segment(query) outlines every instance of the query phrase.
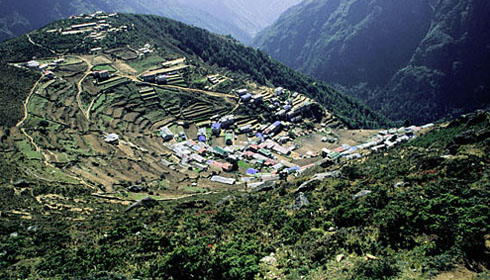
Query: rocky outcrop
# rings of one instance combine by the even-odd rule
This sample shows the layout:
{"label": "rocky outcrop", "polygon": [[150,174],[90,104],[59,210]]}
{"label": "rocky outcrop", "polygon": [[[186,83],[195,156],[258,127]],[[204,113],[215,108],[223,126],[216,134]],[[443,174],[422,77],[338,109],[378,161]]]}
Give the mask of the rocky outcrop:
{"label": "rocky outcrop", "polygon": [[336,170],[337,171],[316,174],[309,180],[300,185],[294,192],[295,193],[305,192],[313,190],[318,184],[327,178],[337,178],[341,176],[342,175],[340,171]]}

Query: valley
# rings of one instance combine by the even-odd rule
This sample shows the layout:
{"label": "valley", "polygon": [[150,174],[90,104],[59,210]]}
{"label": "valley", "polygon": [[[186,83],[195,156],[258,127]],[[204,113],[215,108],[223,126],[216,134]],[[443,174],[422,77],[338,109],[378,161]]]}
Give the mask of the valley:
{"label": "valley", "polygon": [[396,126],[359,102],[333,90],[330,86],[302,75],[274,61],[262,52],[247,48],[232,39],[155,16],[97,12],[61,20],[0,45],[0,141],[0,279],[58,279],[74,277],[93,279],[426,279],[463,275],[481,280],[488,276],[489,209],[485,197],[489,197],[489,112],[477,111],[448,122]]}
{"label": "valley", "polygon": [[[112,49],[91,48],[88,54],[59,54],[53,51],[49,57],[39,57],[31,61],[11,63],[15,67],[43,73],[33,86],[26,99],[24,116],[11,131],[10,145],[16,147],[33,163],[59,172],[71,180],[75,178],[98,190],[97,195],[115,196],[130,201],[145,195],[160,200],[183,197],[187,195],[228,190],[251,190],[274,186],[279,180],[290,180],[317,165],[331,166],[340,161],[358,158],[406,142],[422,129],[416,127],[396,129],[388,132],[349,130],[329,112],[305,95],[282,88],[268,88],[248,80],[227,77],[227,72],[213,72],[183,57],[160,56],[149,43],[142,46],[129,45]],[[101,13],[76,19],[86,23],[61,27],[60,31],[52,29],[43,31],[50,34],[58,32],[60,37],[83,33],[82,40],[99,40],[112,32],[126,32],[127,26],[112,26],[110,19],[119,15]],[[50,49],[30,38],[30,43],[41,48]]]}

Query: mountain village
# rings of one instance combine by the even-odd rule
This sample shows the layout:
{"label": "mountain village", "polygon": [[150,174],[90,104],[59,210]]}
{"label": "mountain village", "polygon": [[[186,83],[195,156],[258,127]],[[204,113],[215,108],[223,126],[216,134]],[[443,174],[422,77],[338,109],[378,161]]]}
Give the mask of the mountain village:
{"label": "mountain village", "polygon": [[[395,128],[382,131],[358,130],[349,130],[329,112],[302,93],[294,92],[281,87],[271,88],[256,85],[250,81],[238,81],[243,87],[230,88],[237,83],[225,73],[209,72],[203,75],[189,57],[173,56],[166,58],[155,55],[155,46],[148,44],[110,50],[95,46],[84,56],[64,55],[18,63],[14,65],[40,71],[45,75],[40,81],[44,83],[42,90],[47,91],[55,81],[67,81],[78,84],[76,105],[89,123],[91,113],[104,119],[104,124],[97,125],[98,141],[114,148],[101,148],[106,151],[119,149],[126,154],[123,158],[134,157],[137,151],[144,152],[143,158],[152,152],[157,160],[151,160],[151,164],[157,164],[164,174],[149,179],[167,178],[169,171],[183,174],[174,184],[180,188],[207,191],[210,184],[220,184],[250,190],[259,190],[270,187],[280,180],[288,180],[289,176],[296,176],[315,166],[330,167],[351,160],[360,160],[369,153],[379,153],[403,143],[432,128],[433,124]],[[82,23],[57,29],[45,30],[48,34],[57,32],[63,36],[73,36],[84,35],[83,40],[92,40],[96,42],[113,32],[126,32],[129,26],[116,26],[110,19],[117,19],[118,15],[97,12],[91,15],[81,15],[72,18]],[[107,102],[116,90],[129,84],[136,85],[137,90],[131,93],[138,97],[137,106],[144,106],[165,112],[165,117],[153,119],[138,120],[140,113],[131,118],[132,113],[121,107],[110,109],[111,114],[101,115],[104,107],[112,107]],[[211,98],[225,100],[231,107],[210,107],[197,99],[186,107],[166,101],[162,103],[161,90],[189,93],[194,98]],[[128,128],[121,129],[122,122],[114,123],[116,118],[138,126],[131,135],[127,134]],[[65,163],[78,176],[89,173],[75,163]],[[142,141],[156,141],[160,148],[154,149],[155,145],[136,144],[135,138],[148,138]],[[61,156],[45,156],[40,157],[56,163]],[[246,115],[250,110],[259,111],[261,115]],[[199,88],[188,86],[199,79]],[[103,185],[105,181],[95,177],[95,181]],[[118,180],[111,179],[112,183],[118,185]],[[38,89],[33,95],[42,95]],[[70,70],[76,74],[62,73]],[[141,180],[130,184],[142,184]],[[91,94],[87,97],[82,97],[87,92]],[[141,190],[141,188],[128,188],[132,190]],[[103,144],[90,144],[97,147]],[[83,104],[86,98],[88,105]]]}

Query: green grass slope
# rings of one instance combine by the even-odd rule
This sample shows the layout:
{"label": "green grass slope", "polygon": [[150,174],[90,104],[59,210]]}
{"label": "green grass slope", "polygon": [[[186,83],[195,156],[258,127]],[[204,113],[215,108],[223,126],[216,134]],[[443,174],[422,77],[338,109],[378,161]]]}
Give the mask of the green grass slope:
{"label": "green grass slope", "polygon": [[[292,192],[321,168],[268,192],[252,193],[231,193],[227,199],[214,195],[176,201],[147,203],[142,207],[126,212],[127,207],[116,200],[96,198],[83,186],[65,181],[53,175],[48,179],[32,178],[27,171],[34,166],[28,163],[20,168],[21,155],[10,157],[0,156],[0,279],[60,279],[68,277],[91,279],[278,279],[427,279],[461,264],[473,271],[474,279],[485,279],[488,275],[490,249],[488,242],[490,219],[487,200],[490,194],[489,166],[490,116],[481,112],[466,116],[385,154],[379,154],[340,167],[341,176],[314,183],[304,195],[310,203],[296,210],[291,209],[297,196]],[[367,191],[364,196],[356,195],[361,191]]]}
{"label": "green grass slope", "polygon": [[143,45],[148,42],[159,47],[160,51],[165,52],[166,49],[209,65],[216,65],[230,70],[265,85],[281,86],[294,91],[303,92],[316,100],[332,112],[349,127],[375,127],[388,123],[385,118],[374,112],[357,100],[348,97],[334,90],[325,83],[318,82],[289,68],[274,60],[264,53],[245,46],[230,38],[214,35],[205,30],[193,27],[161,17],[125,14],[117,19],[119,24],[124,24],[131,27],[128,32],[114,34],[98,43],[88,42],[80,44],[80,37],[75,36],[62,36],[52,33],[46,33],[45,30],[60,27],[66,21],[59,21],[31,34],[34,41],[46,47],[46,49],[34,46],[26,47],[26,36],[10,40],[0,45],[0,52],[3,62],[10,61],[24,61],[29,60],[39,52],[47,53],[49,49],[61,53],[86,53],[94,47],[112,48],[122,46],[126,46],[129,42],[136,45]]}

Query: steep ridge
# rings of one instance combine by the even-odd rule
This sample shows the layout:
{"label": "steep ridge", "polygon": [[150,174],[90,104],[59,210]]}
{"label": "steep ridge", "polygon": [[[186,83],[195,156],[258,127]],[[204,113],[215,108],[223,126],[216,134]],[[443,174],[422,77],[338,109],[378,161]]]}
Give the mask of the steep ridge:
{"label": "steep ridge", "polygon": [[23,2],[11,0],[0,1],[0,41],[20,35],[24,33],[40,27],[54,20],[82,13],[91,13],[98,10],[110,12],[127,12],[145,14],[156,14],[167,17],[207,29],[213,32],[221,34],[231,34],[238,39],[244,41],[249,41],[251,38],[249,34],[231,22],[227,22],[203,10],[194,8],[193,6],[182,4],[179,0],[160,1],[156,0],[152,1],[133,1],[93,0],[46,1],[46,0]]}
{"label": "steep ridge", "polygon": [[422,0],[397,2],[387,1],[327,0],[307,0],[284,13],[275,24],[258,35],[253,44],[275,58],[298,70],[335,85],[340,90],[364,100],[369,105],[397,121],[409,120],[418,123],[437,119],[489,105],[488,64],[490,60],[489,50],[490,46],[489,21],[490,4],[486,1],[434,1]]}

